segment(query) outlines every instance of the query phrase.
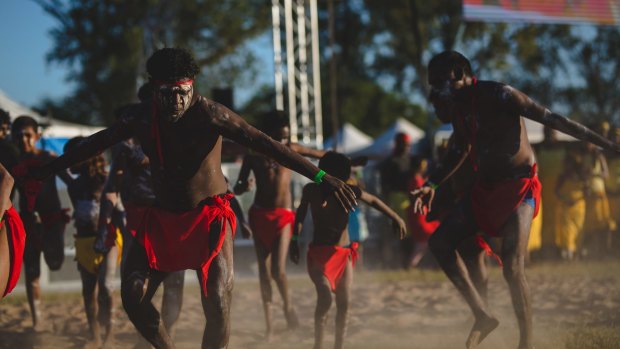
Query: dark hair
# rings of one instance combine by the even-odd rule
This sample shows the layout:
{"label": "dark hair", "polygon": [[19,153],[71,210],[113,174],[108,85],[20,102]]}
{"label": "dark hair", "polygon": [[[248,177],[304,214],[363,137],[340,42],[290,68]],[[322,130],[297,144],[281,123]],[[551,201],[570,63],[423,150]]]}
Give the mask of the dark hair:
{"label": "dark hair", "polygon": [[0,124],[11,124],[10,116],[8,111],[1,109],[0,110]]}
{"label": "dark hair", "polygon": [[343,181],[345,181],[349,179],[351,175],[351,160],[346,155],[332,151],[328,151],[319,161],[319,168],[320,168],[330,175],[335,177]]}
{"label": "dark hair", "polygon": [[284,127],[289,127],[290,125],[288,115],[284,111],[280,110],[272,110],[263,114],[261,120],[261,125],[260,127],[261,131],[273,138],[278,131]]}
{"label": "dark hair", "polygon": [[463,75],[472,76],[473,74],[470,62],[467,58],[457,51],[445,51],[436,55],[429,61],[428,65],[429,77],[431,76],[430,72],[434,71],[440,74],[447,73],[454,71],[455,77],[459,78],[463,76]]}
{"label": "dark hair", "polygon": [[181,48],[164,48],[154,52],[147,61],[146,67],[151,79],[165,81],[176,81],[182,78],[194,78],[199,72],[199,68],[192,55],[188,50]]}
{"label": "dark hair", "polygon": [[[72,174],[87,176],[94,179],[98,182],[104,183],[107,174],[105,168],[105,157],[100,153],[80,163],[73,165],[70,169]],[[62,149],[65,153],[78,147],[85,138],[86,137],[79,136],[69,139]]]}
{"label": "dark hair", "polygon": [[11,129],[12,134],[16,134],[21,130],[28,127],[32,127],[35,132],[38,133],[39,131],[39,125],[37,121],[33,118],[32,117],[23,115],[18,117],[14,120]]}
{"label": "dark hair", "polygon": [[139,99],[141,102],[145,102],[151,99],[153,95],[153,85],[148,82],[146,83],[145,83],[141,86],[140,87],[137,94]]}

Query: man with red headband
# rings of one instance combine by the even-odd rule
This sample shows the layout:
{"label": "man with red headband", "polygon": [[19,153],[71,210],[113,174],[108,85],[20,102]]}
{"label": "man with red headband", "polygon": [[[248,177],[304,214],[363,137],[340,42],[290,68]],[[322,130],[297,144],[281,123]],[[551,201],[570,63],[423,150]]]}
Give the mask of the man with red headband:
{"label": "man with red headband", "polygon": [[160,283],[169,272],[187,269],[196,269],[200,281],[203,310],[207,319],[201,348],[223,348],[227,346],[230,330],[230,308],[233,283],[232,241],[235,228],[235,218],[229,204],[232,194],[227,191],[227,184],[221,169],[222,137],[226,137],[275,159],[281,164],[321,184],[327,194],[333,194],[346,211],[352,210],[356,203],[353,191],[341,181],[323,172],[303,157],[249,125],[239,116],[222,105],[201,96],[194,89],[193,80],[200,70],[189,51],[176,48],[165,48],[155,52],[147,61],[147,71],[155,90],[153,100],[128,109],[114,125],[87,138],[79,149],[67,153],[40,169],[37,178],[44,178],[130,137],[136,137],[150,160],[153,187],[156,195],[154,205],[147,209],[137,233],[137,242],[130,247],[122,274],[121,294],[124,307],[131,321],[145,338],[157,348],[174,348],[173,344],[151,300]]}
{"label": "man with red headband", "polygon": [[[298,325],[298,319],[291,302],[285,270],[287,255],[292,234],[293,223],[295,219],[295,212],[291,209],[292,203],[290,190],[291,182],[291,171],[287,168],[280,165],[272,159],[260,154],[247,154],[244,159],[237,182],[234,188],[236,194],[241,194],[249,190],[249,178],[250,172],[254,173],[257,190],[253,204],[249,211],[249,221],[253,235],[259,270],[259,279],[266,324],[266,340],[270,339],[272,332],[271,310],[272,296],[271,278],[275,281],[283,300],[284,313],[289,329],[295,329]],[[307,148],[295,143],[290,143],[290,133],[288,116],[283,111],[272,111],[263,116],[263,121],[262,131],[276,141],[280,142],[294,151],[302,155],[314,158],[319,158],[324,155],[324,151]]]}
{"label": "man with red headband", "polygon": [[537,179],[535,157],[528,140],[523,118],[528,118],[577,138],[617,152],[620,147],[581,125],[555,113],[531,100],[528,96],[510,86],[494,81],[477,81],[473,75],[469,61],[458,52],[446,51],[432,58],[428,65],[431,90],[429,98],[441,122],[453,124],[454,133],[447,153],[424,187],[412,192],[415,210],[420,213],[426,206],[430,209],[436,188],[454,173],[464,161],[470,161],[476,172],[476,182],[470,194],[465,196],[458,207],[449,213],[429,241],[430,247],[442,268],[466,300],[475,316],[475,322],[466,343],[468,349],[474,348],[500,323],[491,313],[472,280],[461,257],[456,250],[463,240],[482,230],[491,235],[503,238],[501,254],[504,275],[509,287],[520,331],[519,348],[533,348],[532,331],[532,317],[529,291],[524,272],[524,265],[531,222],[538,210],[541,183]]}

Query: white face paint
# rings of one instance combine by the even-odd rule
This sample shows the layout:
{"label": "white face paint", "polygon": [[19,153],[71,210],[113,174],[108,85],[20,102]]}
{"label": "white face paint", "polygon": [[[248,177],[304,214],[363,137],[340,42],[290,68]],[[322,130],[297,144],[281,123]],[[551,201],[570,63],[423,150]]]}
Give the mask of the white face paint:
{"label": "white face paint", "polygon": [[159,113],[165,120],[173,123],[178,121],[189,108],[193,95],[193,81],[189,79],[186,79],[175,82],[165,83],[159,84],[155,92],[155,95],[159,109]]}

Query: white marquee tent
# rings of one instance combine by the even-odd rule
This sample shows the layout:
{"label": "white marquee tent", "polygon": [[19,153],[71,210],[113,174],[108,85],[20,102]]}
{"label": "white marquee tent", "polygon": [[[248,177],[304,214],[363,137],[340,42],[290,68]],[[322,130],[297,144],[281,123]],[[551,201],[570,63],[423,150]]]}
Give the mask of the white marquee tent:
{"label": "white marquee tent", "polygon": [[[350,123],[345,123],[338,132],[337,137],[337,151],[346,154],[350,154],[370,145],[373,141],[372,138],[361,131]],[[334,137],[331,137],[324,142],[324,149],[334,149]]]}
{"label": "white marquee tent", "polygon": [[370,158],[382,158],[390,154],[394,146],[394,138],[396,134],[402,132],[408,134],[411,140],[412,147],[412,151],[415,151],[415,144],[425,137],[424,131],[410,122],[403,118],[399,118],[383,133],[375,139],[375,140],[372,144],[351,154],[351,156],[367,156]]}

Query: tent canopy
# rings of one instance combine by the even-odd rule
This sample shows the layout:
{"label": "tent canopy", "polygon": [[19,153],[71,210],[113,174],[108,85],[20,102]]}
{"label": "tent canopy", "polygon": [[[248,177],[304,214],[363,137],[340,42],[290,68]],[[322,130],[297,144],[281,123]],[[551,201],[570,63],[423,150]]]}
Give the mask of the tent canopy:
{"label": "tent canopy", "polygon": [[[405,119],[403,118],[399,118],[383,133],[375,139],[375,140],[372,144],[351,154],[351,156],[367,156],[370,158],[382,158],[391,153],[394,146],[394,139],[396,134],[402,132],[410,136],[412,146],[414,145],[424,138],[425,133],[419,128]],[[411,151],[415,151],[415,146],[413,146]]]}
{"label": "tent canopy", "polygon": [[[358,129],[350,123],[345,123],[338,132],[337,137],[337,151],[345,154],[349,154],[361,149],[371,144],[372,142],[372,138]],[[324,142],[324,149],[330,149],[334,148],[334,137],[331,137]]]}
{"label": "tent canopy", "polygon": [[25,107],[7,96],[1,89],[0,91],[0,108],[9,112],[12,120],[19,116],[26,115],[35,119],[42,127],[42,139],[38,145],[44,149],[50,150],[62,155],[62,149],[67,140],[73,137],[80,136],[88,136],[103,129],[103,127],[97,127],[67,122],[41,116],[40,114],[29,108]]}

